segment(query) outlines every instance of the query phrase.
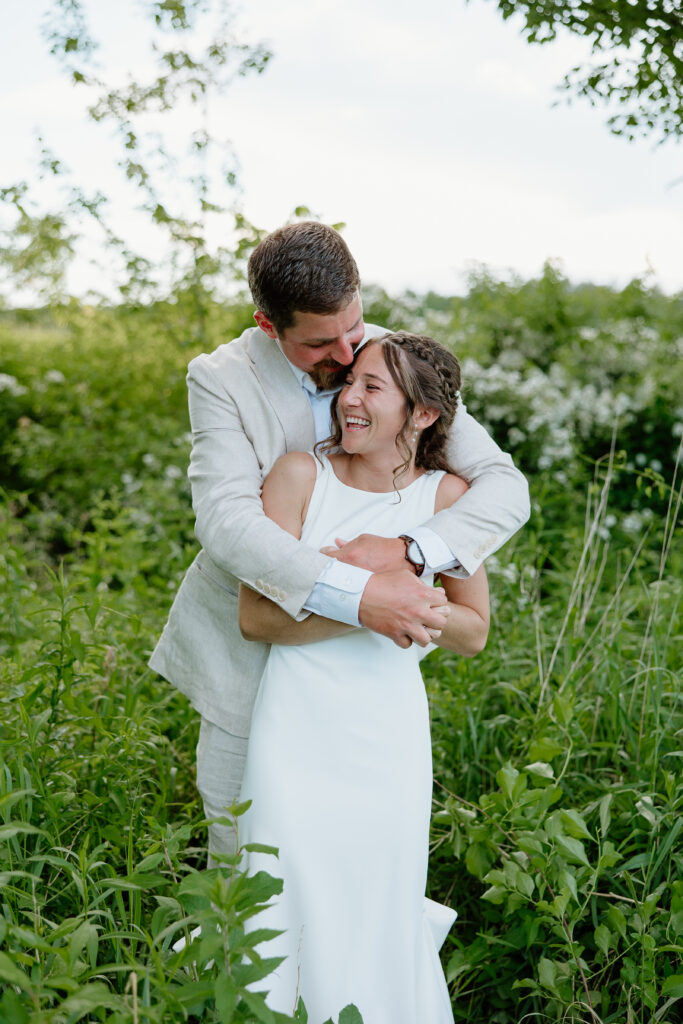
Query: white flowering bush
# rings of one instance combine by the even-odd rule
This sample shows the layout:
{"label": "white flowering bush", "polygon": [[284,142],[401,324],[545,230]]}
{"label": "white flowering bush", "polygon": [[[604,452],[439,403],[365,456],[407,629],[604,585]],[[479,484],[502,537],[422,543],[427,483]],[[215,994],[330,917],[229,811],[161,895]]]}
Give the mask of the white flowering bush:
{"label": "white flowering bush", "polygon": [[605,457],[614,441],[616,451],[624,451],[621,499],[625,509],[638,504],[638,474],[652,483],[660,475],[670,480],[683,427],[683,309],[678,298],[666,298],[637,280],[621,292],[588,285],[573,287],[551,263],[538,281],[499,281],[482,268],[472,273],[468,295],[447,300],[439,296],[405,296],[394,302],[385,293],[371,288],[367,318],[383,317],[384,323],[430,334],[453,349],[461,361],[464,380],[463,397],[468,409],[532,477],[548,471],[559,485],[588,479],[593,461]]}

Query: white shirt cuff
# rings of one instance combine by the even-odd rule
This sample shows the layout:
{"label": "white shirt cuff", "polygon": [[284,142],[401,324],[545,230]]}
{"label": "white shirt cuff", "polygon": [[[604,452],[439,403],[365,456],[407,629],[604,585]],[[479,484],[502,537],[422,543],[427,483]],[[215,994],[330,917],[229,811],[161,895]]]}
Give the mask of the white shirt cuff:
{"label": "white shirt cuff", "polygon": [[424,526],[419,526],[405,532],[416,541],[422,552],[425,562],[425,567],[423,575],[430,575],[446,571],[450,574],[459,578],[465,578],[469,575],[443,539],[432,530]]}
{"label": "white shirt cuff", "polygon": [[330,559],[320,575],[304,605],[306,609],[324,617],[359,627],[359,608],[364,589],[372,573],[368,570],[344,563],[334,559]]}

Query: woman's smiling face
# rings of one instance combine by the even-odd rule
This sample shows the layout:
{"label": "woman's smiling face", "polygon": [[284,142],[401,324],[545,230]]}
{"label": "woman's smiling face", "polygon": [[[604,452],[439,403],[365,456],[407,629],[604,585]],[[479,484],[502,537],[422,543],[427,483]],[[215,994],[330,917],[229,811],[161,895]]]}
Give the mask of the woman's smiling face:
{"label": "woman's smiling face", "polygon": [[338,399],[338,411],[342,432],[342,448],[349,454],[395,450],[395,439],[406,421],[407,405],[405,396],[394,380],[388,368],[380,345],[370,344],[362,349],[354,364],[349,370]]}

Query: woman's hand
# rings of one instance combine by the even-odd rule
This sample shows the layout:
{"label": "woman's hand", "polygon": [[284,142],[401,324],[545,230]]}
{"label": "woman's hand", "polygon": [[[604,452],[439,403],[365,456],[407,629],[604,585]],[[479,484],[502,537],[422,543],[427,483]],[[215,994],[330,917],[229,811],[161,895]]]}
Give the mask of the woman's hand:
{"label": "woman's hand", "polygon": [[321,548],[321,552],[344,563],[355,565],[373,572],[391,572],[406,568],[405,551],[404,542],[399,538],[387,538],[365,533],[349,541],[345,541],[341,538],[335,538],[336,546],[328,546]]}

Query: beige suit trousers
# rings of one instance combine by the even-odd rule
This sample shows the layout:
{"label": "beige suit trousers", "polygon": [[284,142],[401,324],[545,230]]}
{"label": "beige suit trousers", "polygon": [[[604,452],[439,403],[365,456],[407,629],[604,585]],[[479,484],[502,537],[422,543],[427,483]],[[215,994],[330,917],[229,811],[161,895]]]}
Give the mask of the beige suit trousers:
{"label": "beige suit trousers", "polygon": [[[197,763],[197,787],[202,799],[206,818],[214,818],[226,815],[226,808],[239,800],[246,759],[248,739],[230,734],[202,716],[196,753]],[[234,827],[218,824],[208,826],[209,868],[217,865],[212,856],[217,853],[234,854],[237,847],[237,833]]]}

